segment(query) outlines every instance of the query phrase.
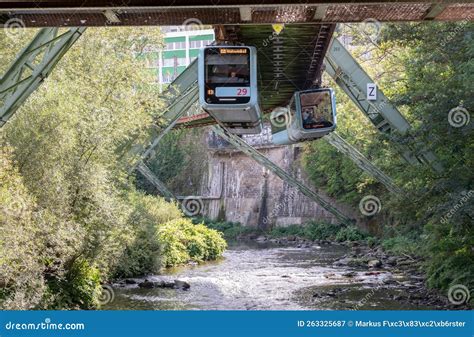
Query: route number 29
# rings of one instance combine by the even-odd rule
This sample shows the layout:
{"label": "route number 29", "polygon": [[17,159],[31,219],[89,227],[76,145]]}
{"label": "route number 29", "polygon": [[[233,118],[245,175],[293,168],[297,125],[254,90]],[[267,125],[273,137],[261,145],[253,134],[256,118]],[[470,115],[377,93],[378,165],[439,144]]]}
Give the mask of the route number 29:
{"label": "route number 29", "polygon": [[248,89],[246,88],[238,88],[237,91],[237,96],[246,96],[248,92]]}

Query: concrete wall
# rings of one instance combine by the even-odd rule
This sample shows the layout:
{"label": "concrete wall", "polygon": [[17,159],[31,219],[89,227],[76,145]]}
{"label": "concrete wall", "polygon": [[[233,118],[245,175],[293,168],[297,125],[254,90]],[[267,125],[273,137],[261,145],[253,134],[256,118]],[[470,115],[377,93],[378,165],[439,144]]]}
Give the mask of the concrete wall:
{"label": "concrete wall", "polygon": [[[250,226],[259,226],[263,228],[273,226],[286,226],[292,224],[300,224],[312,219],[337,222],[333,215],[305,196],[257,163],[251,158],[218,139],[214,135],[210,134],[208,141],[210,148],[208,154],[209,169],[203,180],[201,195],[222,197],[218,200],[209,200],[205,202],[204,214],[210,218],[238,222]],[[270,142],[270,133],[267,127],[262,134],[255,136],[244,136],[245,140],[253,145],[269,159],[311,186],[307,179],[303,175],[299,162],[301,152],[301,148],[297,146],[273,146]],[[351,216],[352,210],[331,200],[331,202],[345,213]]]}

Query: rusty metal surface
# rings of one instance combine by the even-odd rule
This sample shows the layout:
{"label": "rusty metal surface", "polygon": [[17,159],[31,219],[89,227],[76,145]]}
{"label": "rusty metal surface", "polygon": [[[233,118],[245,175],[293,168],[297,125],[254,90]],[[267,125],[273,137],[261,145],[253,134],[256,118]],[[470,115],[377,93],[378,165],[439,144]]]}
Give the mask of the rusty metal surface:
{"label": "rusty metal surface", "polygon": [[[21,19],[27,27],[61,26],[150,25],[181,25],[191,18],[198,20],[203,24],[253,24],[276,23],[311,23],[360,22],[366,20],[376,20],[381,22],[392,21],[451,20],[474,20],[474,5],[473,1],[372,1],[361,2],[323,1],[309,1],[292,5],[290,1],[264,0],[225,0],[193,0],[189,1],[179,0],[153,1],[145,0],[99,1],[53,0],[45,1],[18,1],[2,0],[0,4],[0,24],[5,24],[12,18]],[[244,4],[252,12],[250,21],[241,17],[241,8]],[[105,10],[112,11],[119,21],[110,23],[104,14]],[[435,5],[443,7],[433,18],[427,15]]]}

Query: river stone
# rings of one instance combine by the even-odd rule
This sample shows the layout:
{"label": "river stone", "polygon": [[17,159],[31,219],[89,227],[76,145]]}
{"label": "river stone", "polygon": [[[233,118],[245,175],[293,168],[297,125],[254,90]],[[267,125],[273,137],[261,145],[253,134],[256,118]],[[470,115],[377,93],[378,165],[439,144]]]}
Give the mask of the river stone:
{"label": "river stone", "polygon": [[387,258],[386,264],[390,265],[391,266],[396,266],[397,264],[397,258],[395,257],[388,257],[388,260]]}
{"label": "river stone", "polygon": [[343,273],[342,276],[351,278],[357,275],[356,274],[355,272],[346,272],[348,273]]}
{"label": "river stone", "polygon": [[137,282],[135,280],[131,279],[126,279],[125,278],[124,283],[128,285],[136,284]]}
{"label": "river stone", "polygon": [[190,284],[184,281],[179,280],[175,280],[174,283],[174,287],[180,289],[187,290],[191,287]]}
{"label": "river stone", "polygon": [[380,260],[374,259],[376,260],[370,260],[368,263],[368,267],[371,268],[378,268],[382,266],[382,264]]}
{"label": "river stone", "polygon": [[137,285],[141,288],[145,288],[150,289],[155,287],[155,286],[154,282],[153,282],[146,280],[142,282]]}

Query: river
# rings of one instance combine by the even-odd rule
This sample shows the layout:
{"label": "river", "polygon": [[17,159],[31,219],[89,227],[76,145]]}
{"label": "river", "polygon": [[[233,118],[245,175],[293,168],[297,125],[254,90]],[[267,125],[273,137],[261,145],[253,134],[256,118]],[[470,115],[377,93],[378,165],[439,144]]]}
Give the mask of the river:
{"label": "river", "polygon": [[[109,310],[128,310],[132,309],[147,310],[256,310],[359,309],[363,310],[386,309],[431,309],[406,302],[407,289],[414,288],[407,277],[398,273],[385,270],[375,271],[338,266],[332,264],[348,252],[348,248],[340,245],[314,245],[307,248],[285,247],[253,243],[240,243],[231,245],[221,260],[194,266],[185,266],[168,270],[162,275],[145,277],[149,280],[173,280],[177,279],[188,282],[192,287],[188,290],[163,288],[143,289],[134,284],[114,286],[114,300],[103,307]],[[133,279],[140,282],[144,279]]]}

